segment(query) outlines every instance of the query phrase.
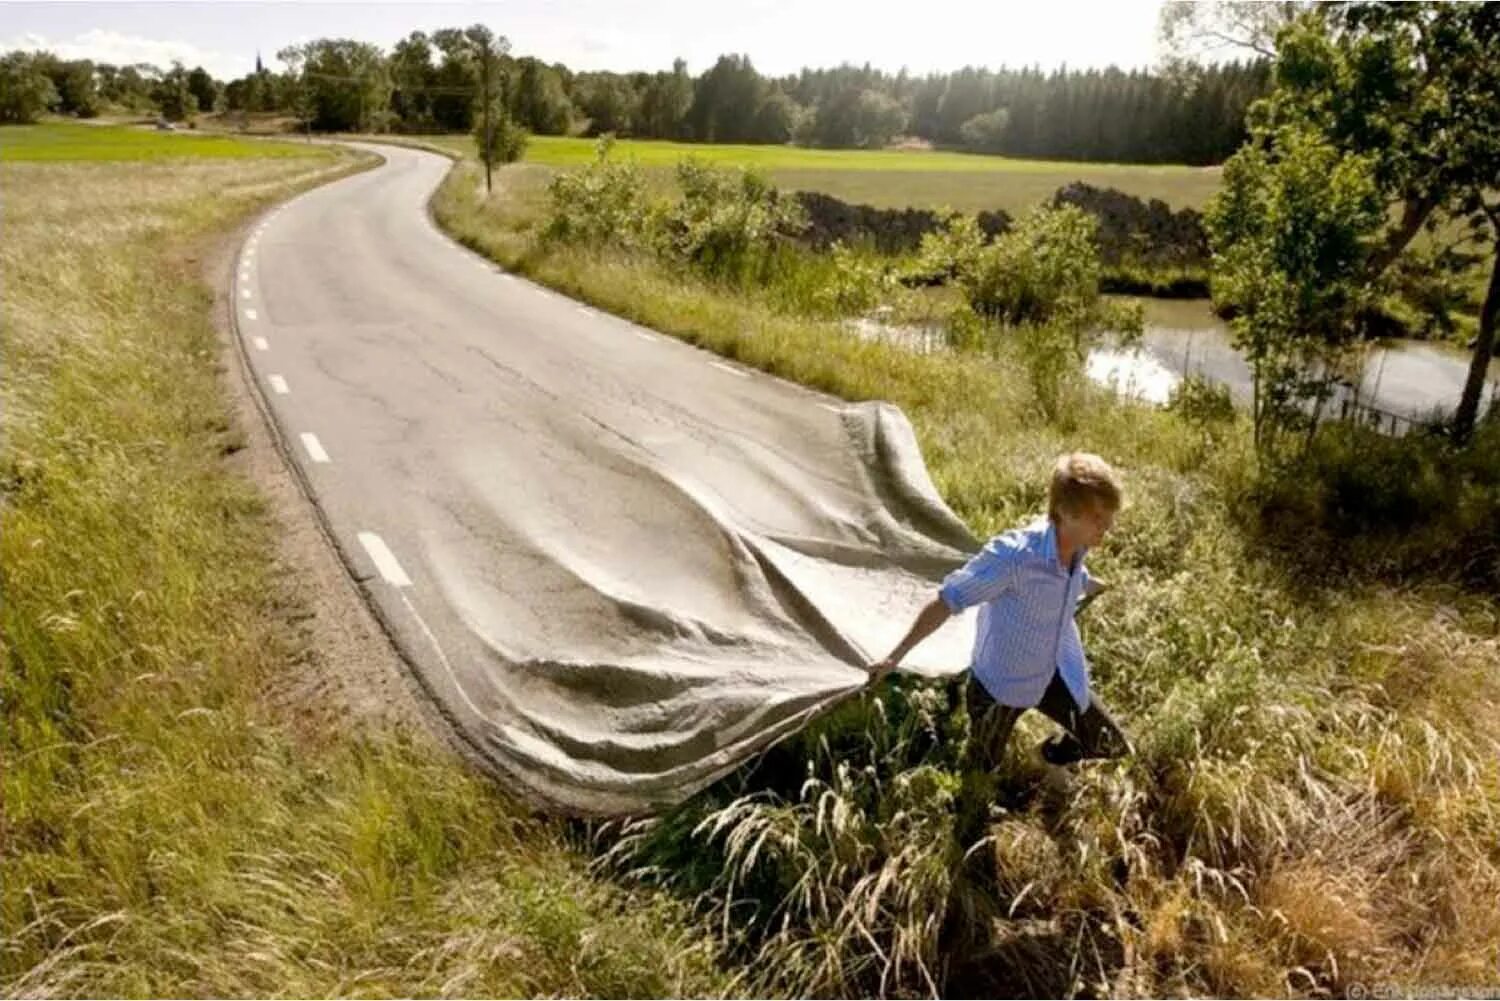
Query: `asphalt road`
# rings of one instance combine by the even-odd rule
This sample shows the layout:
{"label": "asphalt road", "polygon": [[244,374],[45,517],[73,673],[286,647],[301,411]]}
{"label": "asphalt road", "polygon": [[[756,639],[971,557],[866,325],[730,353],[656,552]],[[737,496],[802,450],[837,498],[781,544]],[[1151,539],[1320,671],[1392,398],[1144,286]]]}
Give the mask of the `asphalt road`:
{"label": "asphalt road", "polygon": [[[260,220],[239,253],[233,292],[245,354],[281,438],[349,566],[406,658],[453,725],[506,782],[537,803],[568,812],[598,815],[653,810],[689,795],[863,684],[865,663],[887,653],[944,573],[978,545],[929,483],[907,420],[887,403],[850,404],[809,391],[604,314],[503,271],[440,234],[427,215],[426,202],[448,168],[448,160],[422,151],[380,146],[385,165],[301,195]],[[965,667],[973,626],[967,616],[944,627],[909,660],[912,669],[943,674]]]}

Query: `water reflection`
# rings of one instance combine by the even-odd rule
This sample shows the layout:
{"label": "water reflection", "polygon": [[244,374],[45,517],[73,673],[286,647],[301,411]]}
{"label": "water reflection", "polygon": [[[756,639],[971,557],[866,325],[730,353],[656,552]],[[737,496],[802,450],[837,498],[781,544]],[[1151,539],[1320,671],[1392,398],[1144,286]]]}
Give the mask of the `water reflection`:
{"label": "water reflection", "polygon": [[[1206,300],[1143,300],[1145,330],[1137,348],[1106,344],[1090,351],[1085,365],[1088,376],[1100,384],[1111,385],[1125,395],[1156,404],[1166,403],[1175,387],[1189,373],[1226,386],[1236,402],[1247,406],[1252,396],[1252,375],[1249,365],[1232,344],[1226,322],[1215,316]],[[1338,416],[1348,405],[1384,426],[1402,430],[1411,423],[1451,412],[1459,400],[1469,364],[1469,353],[1454,345],[1392,339],[1367,348],[1358,378],[1338,387],[1327,412]],[[942,327],[896,324],[879,315],[851,321],[850,327],[856,334],[923,354],[948,350]],[[1500,383],[1500,361],[1493,362],[1480,406],[1490,407]]]}

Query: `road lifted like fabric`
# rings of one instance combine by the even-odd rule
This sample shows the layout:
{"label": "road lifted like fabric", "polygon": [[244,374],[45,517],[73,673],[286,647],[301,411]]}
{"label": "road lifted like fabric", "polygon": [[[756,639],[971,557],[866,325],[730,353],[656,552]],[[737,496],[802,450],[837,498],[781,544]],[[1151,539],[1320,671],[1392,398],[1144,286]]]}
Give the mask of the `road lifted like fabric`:
{"label": "road lifted like fabric", "polygon": [[[348,564],[405,656],[457,731],[514,789],[550,808],[589,816],[643,812],[676,803],[863,685],[865,662],[889,652],[934,586],[978,544],[931,487],[908,421],[888,403],[847,404],[727,362],[504,273],[435,230],[425,205],[450,163],[431,153],[381,146],[385,165],[302,195],[260,221],[240,251],[233,287],[237,330],[274,423]],[[974,625],[967,615],[926,641],[907,666],[929,674],[964,668]]]}

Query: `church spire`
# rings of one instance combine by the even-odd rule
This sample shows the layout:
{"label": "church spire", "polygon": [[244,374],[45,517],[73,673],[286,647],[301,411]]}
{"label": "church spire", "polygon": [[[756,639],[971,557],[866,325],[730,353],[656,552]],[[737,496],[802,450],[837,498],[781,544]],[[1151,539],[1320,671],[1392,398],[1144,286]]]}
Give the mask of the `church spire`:
{"label": "church spire", "polygon": [[255,64],[255,74],[258,76],[263,73],[263,67],[259,50],[257,50]]}

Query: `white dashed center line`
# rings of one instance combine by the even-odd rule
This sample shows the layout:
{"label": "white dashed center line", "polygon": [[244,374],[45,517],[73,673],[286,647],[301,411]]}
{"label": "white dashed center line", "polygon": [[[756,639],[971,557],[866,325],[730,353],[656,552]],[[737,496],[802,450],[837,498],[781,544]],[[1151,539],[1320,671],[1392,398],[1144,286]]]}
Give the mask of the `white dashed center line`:
{"label": "white dashed center line", "polygon": [[268,341],[263,337],[253,337],[253,343],[256,348],[261,351],[269,351],[269,346]]}
{"label": "white dashed center line", "polygon": [[289,387],[284,377],[278,374],[269,374],[268,381],[274,391],[280,395],[285,395],[289,394]]}
{"label": "white dashed center line", "polygon": [[256,320],[258,315],[256,309],[247,308],[245,312],[246,318],[253,321]]}
{"label": "white dashed center line", "polygon": [[314,433],[303,432],[300,436],[306,450],[312,460],[317,463],[330,463],[330,458]]}
{"label": "white dashed center line", "polygon": [[410,587],[412,583],[391,551],[380,536],[371,532],[359,532],[358,537],[383,578],[392,585],[399,588]]}
{"label": "white dashed center line", "polygon": [[241,291],[242,298],[247,299],[251,298],[251,291],[247,288],[243,288]]}

